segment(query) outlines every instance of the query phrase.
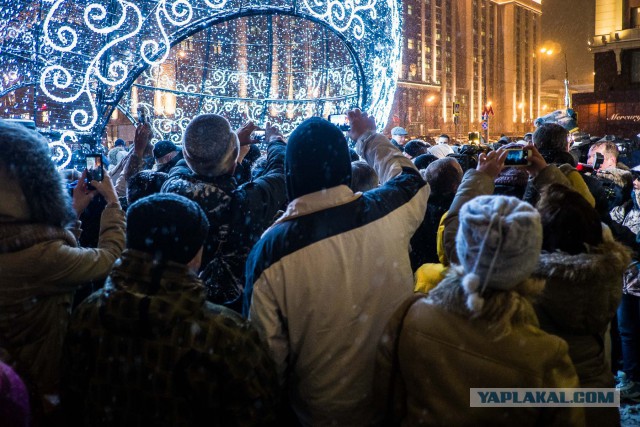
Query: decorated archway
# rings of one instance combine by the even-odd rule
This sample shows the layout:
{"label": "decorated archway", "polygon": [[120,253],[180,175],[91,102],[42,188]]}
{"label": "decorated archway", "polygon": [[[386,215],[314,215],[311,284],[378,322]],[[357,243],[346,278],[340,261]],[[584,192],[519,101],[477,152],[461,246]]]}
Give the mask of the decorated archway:
{"label": "decorated archway", "polygon": [[[131,115],[137,103],[144,103],[156,120],[158,130],[179,129],[191,115],[206,111],[223,113],[237,126],[241,120],[273,121],[291,126],[310,115],[322,115],[344,107],[358,105],[370,112],[382,126],[386,122],[394,94],[401,48],[400,3],[396,0],[314,0],[284,1],[184,0],[100,1],[43,0],[18,2],[14,5],[1,8],[0,50],[0,116],[32,118],[40,128],[100,135],[114,110]],[[180,73],[181,67],[175,64],[173,75],[166,61],[180,61],[180,55],[187,55],[200,64],[203,71],[195,83]],[[173,102],[172,97],[197,100],[201,107],[187,111]],[[144,91],[154,91],[153,97],[144,100]],[[288,68],[282,65],[287,58],[291,63]]]}

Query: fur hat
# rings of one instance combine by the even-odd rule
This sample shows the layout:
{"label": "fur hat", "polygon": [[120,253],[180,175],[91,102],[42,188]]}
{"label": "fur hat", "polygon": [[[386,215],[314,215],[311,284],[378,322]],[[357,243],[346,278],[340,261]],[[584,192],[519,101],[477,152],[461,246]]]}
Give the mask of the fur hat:
{"label": "fur hat", "polygon": [[459,260],[466,273],[462,281],[462,285],[467,295],[467,305],[470,310],[477,313],[481,311],[484,301],[482,295],[486,288],[505,291],[512,289],[530,276],[537,264],[541,251],[543,237],[540,215],[532,206],[514,197],[500,196],[479,196],[464,204],[459,213],[459,227],[456,239],[456,247]]}
{"label": "fur hat", "polygon": [[131,205],[127,211],[127,247],[153,254],[159,262],[171,261],[184,264],[192,260],[202,246],[208,233],[209,223],[204,212],[199,205],[183,196],[169,193],[161,193],[142,198]]}
{"label": "fur hat", "polygon": [[39,134],[20,125],[0,120],[0,221],[16,221],[45,224],[57,227],[65,227],[76,220],[76,215],[72,208],[70,196],[51,158],[51,153],[47,143]]}
{"label": "fur hat", "polygon": [[288,196],[291,201],[303,195],[340,185],[351,185],[351,163],[349,149],[343,133],[338,127],[325,120],[318,117],[313,117],[304,121],[291,133],[286,147],[285,168]]}
{"label": "fur hat", "polygon": [[188,165],[196,174],[208,177],[216,177],[230,172],[236,162],[239,151],[239,140],[226,118],[213,114],[202,114],[191,121],[184,132],[183,141],[183,155]]}

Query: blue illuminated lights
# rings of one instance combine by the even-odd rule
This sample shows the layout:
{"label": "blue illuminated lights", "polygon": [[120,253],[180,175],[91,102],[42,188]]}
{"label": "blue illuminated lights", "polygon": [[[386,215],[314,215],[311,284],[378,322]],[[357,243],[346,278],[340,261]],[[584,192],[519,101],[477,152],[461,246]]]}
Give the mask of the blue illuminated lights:
{"label": "blue illuminated lights", "polygon": [[[387,122],[395,90],[401,50],[400,2],[393,0],[366,0],[238,1],[228,0],[94,1],[48,0],[5,3],[0,12],[5,24],[0,30],[0,69],[7,70],[0,83],[0,102],[12,95],[40,128],[51,127],[101,135],[115,107],[133,119],[138,105],[147,110],[160,137],[178,140],[190,117],[205,112],[224,114],[236,127],[246,120],[277,123],[288,134],[300,121],[311,115],[325,115],[356,104],[369,111],[381,126]],[[39,114],[44,103],[48,106],[46,114]],[[15,113],[13,105],[7,105],[5,110]]]}

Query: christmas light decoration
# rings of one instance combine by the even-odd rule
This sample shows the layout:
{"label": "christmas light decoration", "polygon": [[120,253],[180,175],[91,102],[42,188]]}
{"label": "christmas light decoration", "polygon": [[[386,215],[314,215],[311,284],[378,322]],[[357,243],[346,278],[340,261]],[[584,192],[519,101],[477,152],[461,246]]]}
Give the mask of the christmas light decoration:
{"label": "christmas light decoration", "polygon": [[29,116],[39,126],[101,135],[112,113],[116,108],[134,121],[138,105],[146,110],[159,137],[178,141],[189,120],[197,114],[211,112],[224,115],[237,127],[248,119],[258,123],[273,122],[287,134],[303,119],[312,115],[325,115],[356,105],[371,113],[382,127],[386,122],[395,90],[401,47],[400,4],[398,0],[302,0],[295,2],[280,0],[131,0],[64,0],[20,1],[0,0],[0,116]]}

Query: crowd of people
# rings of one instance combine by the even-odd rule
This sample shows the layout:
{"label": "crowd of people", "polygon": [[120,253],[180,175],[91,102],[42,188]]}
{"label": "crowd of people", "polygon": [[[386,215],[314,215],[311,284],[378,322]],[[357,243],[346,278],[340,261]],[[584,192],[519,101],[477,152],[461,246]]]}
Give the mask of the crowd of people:
{"label": "crowd of people", "polygon": [[[364,111],[348,111],[351,128],[346,133],[322,118],[307,118],[286,139],[276,126],[265,125],[264,151],[257,148],[252,122],[235,131],[224,117],[207,113],[194,118],[186,128],[180,148],[168,140],[154,143],[150,124],[139,124],[130,150],[119,140],[107,156],[111,164],[101,181],[55,169],[45,140],[35,132],[0,120],[0,415],[2,425],[12,426],[377,425],[509,425],[616,426],[621,421],[616,407],[469,407],[470,388],[618,388],[624,400],[640,400],[638,345],[640,334],[640,174],[619,162],[617,144],[607,139],[572,145],[564,127],[546,122],[521,141],[462,147],[443,134],[433,144],[407,138],[406,129],[395,127],[389,140]],[[504,166],[511,150],[524,150],[530,155],[523,166]]]}

